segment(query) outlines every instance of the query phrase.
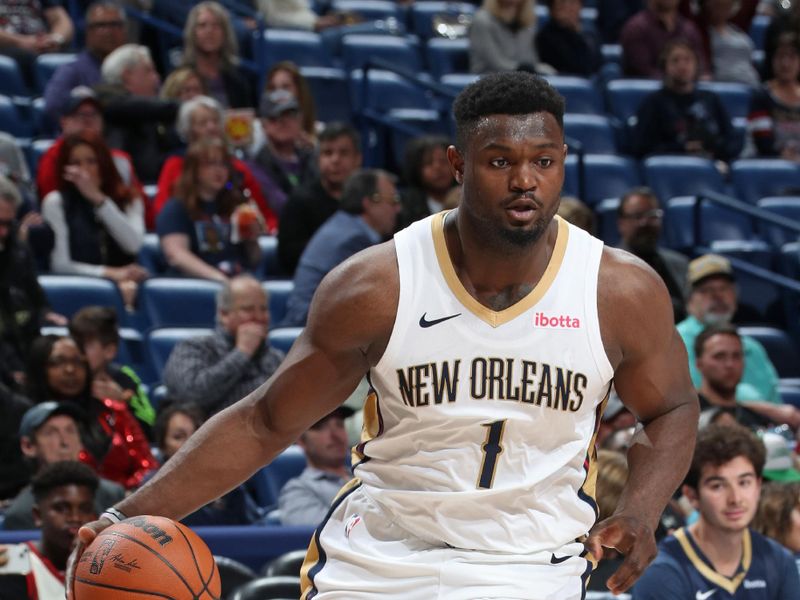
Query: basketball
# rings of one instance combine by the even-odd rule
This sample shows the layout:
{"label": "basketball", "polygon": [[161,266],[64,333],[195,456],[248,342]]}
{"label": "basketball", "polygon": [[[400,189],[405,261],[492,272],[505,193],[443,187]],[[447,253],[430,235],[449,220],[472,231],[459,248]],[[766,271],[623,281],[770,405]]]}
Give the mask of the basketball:
{"label": "basketball", "polygon": [[150,599],[155,597],[173,600],[218,600],[222,592],[218,569],[210,550],[196,534],[185,526],[163,517],[145,515],[129,518],[102,531],[82,554],[75,573],[74,590],[76,600],[95,600]]}

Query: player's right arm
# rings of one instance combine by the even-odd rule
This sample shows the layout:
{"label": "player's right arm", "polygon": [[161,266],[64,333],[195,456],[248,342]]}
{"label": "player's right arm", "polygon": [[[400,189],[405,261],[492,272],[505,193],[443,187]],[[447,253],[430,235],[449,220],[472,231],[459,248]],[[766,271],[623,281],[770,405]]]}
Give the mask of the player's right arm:
{"label": "player's right arm", "polygon": [[[393,244],[389,243],[363,251],[342,264],[323,280],[312,302],[307,325],[274,375],[251,394],[213,417],[194,434],[174,457],[170,459],[148,483],[115,507],[126,516],[153,514],[179,519],[221,496],[247,479],[297,439],[306,429],[340,405],[352,392],[368,370],[382,355],[393,327],[399,294],[397,265]],[[80,543],[70,562],[75,561],[81,550],[111,522],[103,518],[80,529]]]}

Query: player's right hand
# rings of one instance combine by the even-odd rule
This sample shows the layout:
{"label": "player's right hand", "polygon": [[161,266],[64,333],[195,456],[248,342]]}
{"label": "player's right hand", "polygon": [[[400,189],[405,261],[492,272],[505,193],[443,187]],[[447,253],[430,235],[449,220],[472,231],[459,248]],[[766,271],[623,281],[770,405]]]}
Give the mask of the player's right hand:
{"label": "player's right hand", "polygon": [[80,528],[76,537],[76,546],[68,559],[66,575],[65,579],[66,583],[66,596],[67,600],[74,600],[74,579],[77,566],[84,551],[96,537],[99,533],[112,524],[110,520],[101,517],[101,519],[87,523]]}

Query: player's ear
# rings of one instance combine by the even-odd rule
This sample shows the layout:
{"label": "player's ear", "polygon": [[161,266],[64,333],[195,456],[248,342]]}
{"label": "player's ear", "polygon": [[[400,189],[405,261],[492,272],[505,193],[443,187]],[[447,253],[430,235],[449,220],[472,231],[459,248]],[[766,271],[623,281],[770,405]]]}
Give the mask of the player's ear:
{"label": "player's ear", "polygon": [[463,157],[457,148],[453,144],[447,148],[447,157],[454,177],[459,185],[463,183],[464,163]]}

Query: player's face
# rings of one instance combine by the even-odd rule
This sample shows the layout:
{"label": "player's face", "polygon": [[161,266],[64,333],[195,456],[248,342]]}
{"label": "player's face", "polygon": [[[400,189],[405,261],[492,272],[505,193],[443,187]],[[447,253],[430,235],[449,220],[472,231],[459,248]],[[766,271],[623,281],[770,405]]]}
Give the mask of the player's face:
{"label": "player's face", "polygon": [[704,524],[722,533],[737,533],[745,529],[753,519],[758,506],[761,487],[761,481],[749,460],[742,455],[720,466],[707,466],[703,468],[696,492],[687,488],[691,502],[699,512]]}
{"label": "player's face", "polygon": [[79,528],[84,524],[97,518],[93,503],[93,494],[86,486],[70,484],[56,488],[34,508],[34,517],[37,527],[41,528],[43,542],[53,549],[65,552],[70,550]]}
{"label": "player's face", "polygon": [[567,149],[563,141],[563,132],[555,117],[549,113],[540,112],[526,115],[491,115],[480,120],[465,143],[466,150],[463,156],[452,146],[448,149],[448,159],[456,172],[462,174],[463,188],[459,211],[464,211],[466,218],[474,224],[475,229],[485,233],[484,241],[497,247],[528,246],[536,242],[546,230],[557,210],[564,177],[564,167]]}
{"label": "player's face", "polygon": [[345,462],[348,450],[348,440],[344,422],[341,416],[333,415],[327,418],[321,423],[316,425],[304,433],[299,440],[308,458],[309,463],[320,466],[326,466],[332,468],[340,468]]}
{"label": "player's face", "polygon": [[73,340],[69,339],[61,339],[55,342],[47,362],[47,384],[52,393],[61,398],[69,398],[77,396],[84,390],[88,373],[88,366],[84,357]]}
{"label": "player's face", "polygon": [[712,388],[726,394],[733,393],[742,376],[744,361],[741,341],[737,337],[727,334],[716,334],[706,340],[702,355],[697,358],[697,366],[703,377]]}
{"label": "player's face", "polygon": [[694,288],[691,294],[687,308],[689,313],[706,325],[729,322],[737,308],[737,296],[735,284],[726,277],[711,277],[701,283]]}
{"label": "player's face", "polygon": [[241,324],[252,322],[269,326],[270,316],[266,294],[257,281],[241,280],[233,284],[231,309],[220,315],[221,322],[227,331],[234,334]]}

